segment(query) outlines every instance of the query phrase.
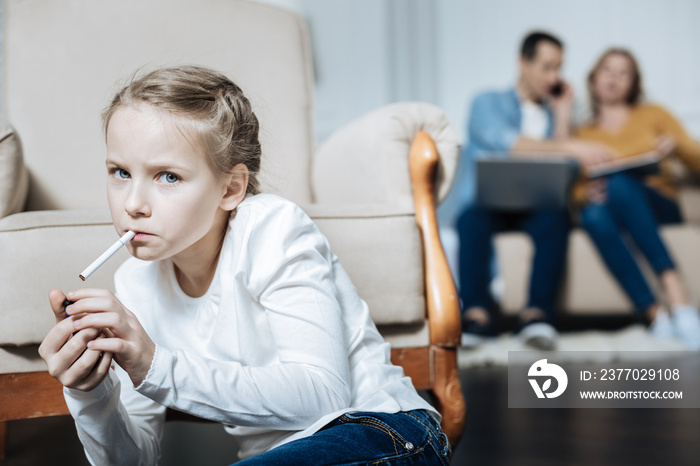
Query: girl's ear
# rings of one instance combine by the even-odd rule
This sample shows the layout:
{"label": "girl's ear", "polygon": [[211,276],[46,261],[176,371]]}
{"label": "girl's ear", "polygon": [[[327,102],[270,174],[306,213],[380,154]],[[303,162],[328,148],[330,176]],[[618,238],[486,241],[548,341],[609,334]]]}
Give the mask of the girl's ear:
{"label": "girl's ear", "polygon": [[248,184],[249,176],[247,167],[243,164],[238,164],[233,169],[230,175],[228,175],[227,180],[226,190],[221,200],[220,206],[223,210],[232,211],[242,202],[246,194]]}

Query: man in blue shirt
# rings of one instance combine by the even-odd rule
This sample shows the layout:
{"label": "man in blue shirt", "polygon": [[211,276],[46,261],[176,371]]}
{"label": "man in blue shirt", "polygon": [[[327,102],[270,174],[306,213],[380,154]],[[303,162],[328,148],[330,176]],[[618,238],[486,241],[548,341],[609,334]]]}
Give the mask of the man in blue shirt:
{"label": "man in blue shirt", "polygon": [[493,332],[489,288],[490,279],[491,239],[494,233],[505,230],[525,230],[531,237],[535,246],[527,307],[519,313],[519,335],[524,343],[543,349],[551,349],[556,345],[557,333],[553,326],[556,300],[565,260],[569,227],[568,213],[564,210],[548,210],[513,213],[487,210],[471,203],[474,189],[474,159],[499,154],[504,157],[526,157],[530,154],[569,154],[586,166],[610,159],[610,152],[605,146],[570,138],[573,92],[567,84],[561,81],[560,73],[563,57],[562,42],[548,33],[534,32],[526,37],[522,43],[519,64],[520,75],[516,87],[505,91],[482,93],[473,100],[468,129],[468,143],[460,161],[459,182],[452,197],[462,209],[457,221],[460,244],[459,264],[460,296],[462,303],[462,344],[471,347]]}

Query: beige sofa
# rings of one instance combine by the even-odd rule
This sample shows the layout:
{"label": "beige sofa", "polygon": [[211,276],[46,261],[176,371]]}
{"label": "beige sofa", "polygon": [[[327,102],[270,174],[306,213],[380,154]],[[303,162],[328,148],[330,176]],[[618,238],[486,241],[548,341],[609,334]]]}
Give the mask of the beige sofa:
{"label": "beige sofa", "polygon": [[[630,315],[634,312],[632,304],[605,265],[587,234],[581,228],[575,228],[571,233],[565,274],[559,304],[560,312],[570,315]],[[679,189],[679,199],[684,219],[684,224],[663,226],[662,235],[674,258],[692,297],[697,300],[700,296],[700,184],[697,179],[678,166],[676,172]],[[498,234],[495,241],[502,286],[501,304],[504,314],[515,314],[525,306],[530,275],[530,267],[533,250],[530,238],[524,233],[508,233]],[[661,297],[658,281],[640,255],[640,262],[646,275]]]}
{"label": "beige sofa", "polygon": [[[457,376],[456,352],[459,336],[457,298],[437,234],[434,201],[445,197],[452,180],[461,143],[440,109],[420,103],[395,104],[370,113],[334,134],[320,150],[314,151],[313,125],[313,78],[309,41],[304,21],[294,13],[265,5],[233,0],[151,0],[147,1],[63,0],[33,2],[6,0],[5,4],[4,70],[3,99],[5,114],[17,133],[4,126],[6,137],[0,141],[0,294],[0,443],[6,420],[66,413],[60,388],[46,373],[46,366],[37,354],[37,346],[54,323],[46,294],[53,288],[68,290],[87,285],[78,280],[78,273],[116,239],[106,206],[104,151],[99,115],[114,90],[138,68],[189,62],[212,67],[229,75],[244,89],[261,121],[263,154],[262,183],[265,191],[279,193],[301,205],[319,225],[372,311],[374,320],[392,345],[392,360],[403,366],[418,388],[429,390],[442,414],[445,431],[456,443],[464,426],[465,406]],[[112,288],[112,274],[127,255],[124,250],[89,278],[88,286]],[[24,156],[17,142],[17,134],[21,137]]]}

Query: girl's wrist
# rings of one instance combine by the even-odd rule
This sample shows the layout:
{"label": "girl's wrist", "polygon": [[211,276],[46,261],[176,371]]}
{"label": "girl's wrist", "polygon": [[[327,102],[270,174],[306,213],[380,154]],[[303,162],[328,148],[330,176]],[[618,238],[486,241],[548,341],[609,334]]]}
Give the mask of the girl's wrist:
{"label": "girl's wrist", "polygon": [[138,369],[129,374],[131,380],[134,388],[140,387],[148,377],[155,358],[156,346],[153,342],[149,340],[150,345],[148,347],[148,351],[145,351],[142,359],[142,363],[138,365]]}
{"label": "girl's wrist", "polygon": [[110,396],[115,388],[115,384],[110,375],[114,371],[109,370],[107,374],[96,386],[89,390],[81,390],[81,389],[64,386],[64,393],[70,395],[72,398],[77,399],[98,401]]}

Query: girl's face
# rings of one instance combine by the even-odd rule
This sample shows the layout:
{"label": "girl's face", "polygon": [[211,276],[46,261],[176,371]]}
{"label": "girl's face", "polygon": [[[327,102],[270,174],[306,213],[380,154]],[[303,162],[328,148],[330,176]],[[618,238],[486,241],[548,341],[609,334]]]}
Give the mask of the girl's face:
{"label": "girl's face", "polygon": [[226,202],[227,180],[213,173],[201,149],[195,147],[179,130],[171,116],[148,105],[122,107],[114,112],[109,122],[107,136],[108,199],[114,225],[121,236],[128,230],[136,231],[135,238],[126,245],[133,256],[145,260],[158,260],[171,257],[196,255],[207,244],[220,244],[230,208]]}
{"label": "girl's face", "polygon": [[634,78],[634,69],[630,60],[624,55],[617,53],[612,53],[606,57],[594,75],[593,82],[593,91],[597,101],[602,104],[617,104],[626,102],[628,96],[632,87]]}

